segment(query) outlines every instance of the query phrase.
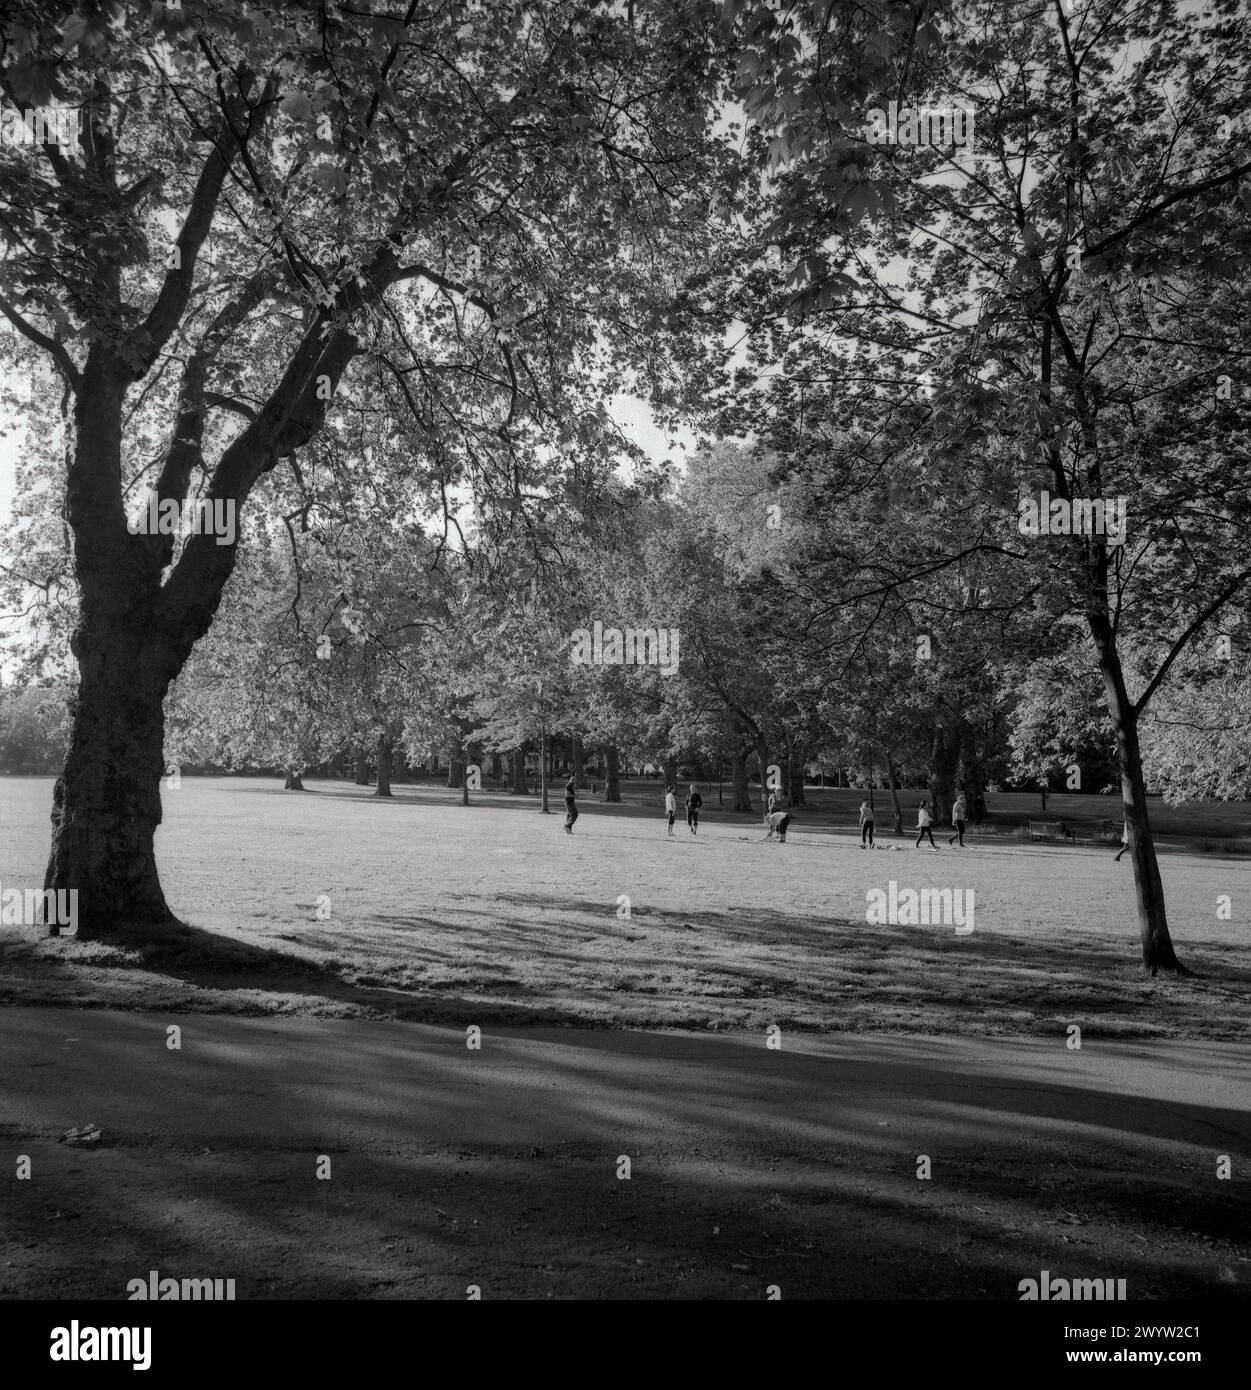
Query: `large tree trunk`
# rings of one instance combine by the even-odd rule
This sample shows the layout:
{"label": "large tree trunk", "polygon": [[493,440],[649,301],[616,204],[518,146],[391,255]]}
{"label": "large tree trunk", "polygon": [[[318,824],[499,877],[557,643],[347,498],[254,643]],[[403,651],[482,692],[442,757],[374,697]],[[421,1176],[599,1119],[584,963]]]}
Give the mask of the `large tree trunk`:
{"label": "large tree trunk", "polygon": [[361,745],[357,747],[355,762],[355,785],[366,786],[370,783],[368,751]]}
{"label": "large tree trunk", "polygon": [[610,745],[605,748],[606,770],[605,802],[614,803],[621,803],[620,780],[620,758],[619,751],[615,745]]}
{"label": "large tree trunk", "polygon": [[[82,939],[95,939],[130,922],[159,923],[173,920],[160,885],[154,853],[154,833],[161,820],[160,781],[164,768],[162,695],[138,678],[120,620],[113,629],[116,649],[108,651],[107,631],[87,639],[82,621],[74,643],[80,662],[80,687],[71,705],[72,725],[68,754],[53,793],[51,853],[45,876],[45,888],[77,891],[77,936]],[[98,605],[83,603],[84,616]]]}
{"label": "large tree trunk", "polygon": [[374,795],[380,797],[392,797],[391,779],[393,767],[393,740],[387,735],[383,734],[378,736],[376,753],[377,759],[377,783]]}
{"label": "large tree trunk", "polygon": [[581,738],[575,734],[571,739],[572,765],[572,773],[576,788],[581,789],[586,786],[586,779],[584,771],[585,751]]}
{"label": "large tree trunk", "polygon": [[[76,894],[78,937],[89,940],[131,924],[173,921],[161,888],[154,855],[154,833],[162,818],[160,782],[164,769],[164,699],[168,686],[217,606],[168,612],[159,580],[173,550],[173,538],[129,534],[121,498],[121,413],[124,385],[121,368],[110,347],[97,341],[90,350],[75,405],[73,458],[67,474],[66,507],[74,539],[74,564],[79,590],[79,615],[70,645],[78,664],[79,684],[71,705],[71,734],[65,761],[53,793],[51,848],[43,886]],[[214,556],[223,585],[233,563],[233,545],[227,555]]]}
{"label": "large tree trunk", "polygon": [[969,822],[976,825],[984,820],[986,813],[985,786],[985,771],[981,756],[970,732],[964,740],[959,779],[960,785],[966,796]]}
{"label": "large tree trunk", "polygon": [[932,742],[930,792],[931,808],[935,825],[949,823],[955,796],[955,775],[959,760],[960,744],[960,729],[947,725],[935,727]]}
{"label": "large tree trunk", "polygon": [[1129,829],[1130,857],[1133,864],[1144,966],[1154,976],[1161,970],[1170,973],[1188,973],[1176,957],[1168,927],[1162,884],[1149,822],[1148,805],[1139,744],[1138,723],[1139,715],[1129,697],[1111,629],[1105,618],[1090,618],[1119,756],[1124,817]]}
{"label": "large tree trunk", "polygon": [[[167,280],[144,328],[128,336],[123,359],[115,331],[95,332],[74,385],[74,443],[66,479],[65,510],[73,541],[79,612],[70,646],[79,666],[69,750],[53,796],[53,832],[45,888],[76,892],[79,936],[101,936],[131,923],[173,921],[161,889],[154,854],[155,828],[160,824],[164,697],[198,640],[209,630],[236,560],[238,535],[195,534],[186,539],[175,565],[175,537],[129,532],[123,496],[122,415],[126,391],[152,366],[186,305],[190,275],[181,282]],[[256,481],[320,427],[325,408],[312,400],[313,383],[328,380],[332,391],[358,347],[351,332],[316,315],[283,372],[280,384],[250,422],[225,448],[213,469],[205,502],[234,509],[242,505]],[[156,504],[186,500],[192,480],[203,467],[206,371],[222,343],[257,303],[264,283],[256,277],[218,317],[182,367],[173,427],[154,491]],[[232,133],[210,158],[180,239],[192,257],[199,247],[239,138]],[[121,323],[120,268],[108,259],[90,255],[91,295],[112,322]],[[114,170],[111,138],[102,132],[94,147],[101,168],[91,175],[92,189],[107,200]]]}
{"label": "large tree trunk", "polygon": [[677,778],[677,759],[671,755],[666,755],[662,762],[662,769],[665,786],[676,786]]}

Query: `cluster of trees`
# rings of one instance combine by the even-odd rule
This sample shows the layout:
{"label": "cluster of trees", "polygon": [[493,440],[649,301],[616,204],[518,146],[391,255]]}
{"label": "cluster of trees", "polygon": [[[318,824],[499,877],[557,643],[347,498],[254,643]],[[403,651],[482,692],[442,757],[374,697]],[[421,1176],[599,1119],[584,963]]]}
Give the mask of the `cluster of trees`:
{"label": "cluster of trees", "polygon": [[[429,750],[516,749],[566,735],[586,747],[725,761],[745,809],[750,766],[779,765],[796,800],[813,756],[926,779],[943,814],[960,780],[976,805],[989,775],[1102,784],[1113,756],[1130,836],[1146,966],[1177,971],[1150,829],[1148,775],[1176,797],[1246,790],[1248,411],[1251,156],[1244,122],[1251,26],[1236,0],[1194,7],[1086,0],[1006,7],[995,0],[691,4],[670,0],[354,8],[286,4],[82,7],[18,0],[0,22],[3,97],[19,107],[61,100],[83,112],[78,144],[0,150],[0,306],[21,371],[6,390],[28,434],[7,594],[29,613],[17,654],[28,672],[74,681],[69,753],[57,786],[47,887],[78,887],[82,933],[168,917],[152,852],[166,748],[302,767],[332,749]],[[647,397],[662,421],[688,420],[707,436],[679,483],[619,436],[606,405],[622,390]],[[866,114],[886,101],[973,109],[974,147],[870,142]],[[594,624],[679,632],[679,670],[573,663],[572,632]],[[126,524],[151,489],[162,502],[201,498],[237,508],[241,539],[133,535]],[[1017,504],[1046,494],[1063,505],[1123,504],[1126,533],[1023,534]]]}
{"label": "cluster of trees", "polygon": [[54,774],[59,771],[64,757],[66,737],[66,691],[52,687],[18,686],[0,691],[0,774]]}

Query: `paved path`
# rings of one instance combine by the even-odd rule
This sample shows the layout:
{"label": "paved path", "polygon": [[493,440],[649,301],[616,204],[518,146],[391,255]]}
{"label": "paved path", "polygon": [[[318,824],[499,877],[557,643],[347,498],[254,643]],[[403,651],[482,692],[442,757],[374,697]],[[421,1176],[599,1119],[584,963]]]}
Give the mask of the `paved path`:
{"label": "paved path", "polygon": [[[784,1035],[779,1051],[758,1037],[555,1029],[485,1031],[480,1051],[466,1048],[466,1031],[390,1022],[11,1009],[0,1011],[0,1140],[7,1166],[29,1155],[33,1177],[0,1186],[0,1295],[123,1297],[127,1281],[152,1269],[186,1277],[236,1277],[239,1297],[462,1296],[472,1282],[487,1296],[758,1297],[774,1282],[789,1296],[1014,1297],[1018,1280],[1039,1274],[1128,1278],[1131,1298],[1251,1293],[1251,1047],[1214,1043],[1088,1043],[1074,1052],[1058,1041]],[[95,1122],[105,1141],[89,1151],[55,1142],[67,1128]],[[181,1049],[167,1048],[168,1025],[181,1027]],[[317,1179],[319,1155],[330,1158],[330,1180]],[[1222,1154],[1234,1176],[1217,1177]]]}

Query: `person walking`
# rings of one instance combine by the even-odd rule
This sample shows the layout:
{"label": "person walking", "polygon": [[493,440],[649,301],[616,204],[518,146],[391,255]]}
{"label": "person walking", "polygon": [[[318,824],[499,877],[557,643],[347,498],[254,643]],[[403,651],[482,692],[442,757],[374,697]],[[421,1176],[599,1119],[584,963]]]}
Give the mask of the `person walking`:
{"label": "person walking", "polygon": [[927,800],[923,800],[918,807],[918,817],[917,821],[918,831],[915,847],[920,847],[923,839],[928,838],[933,852],[938,852],[932,833],[932,818],[928,808],[929,804]]}
{"label": "person walking", "polygon": [[967,815],[967,807],[965,794],[962,789],[957,796],[952,808],[952,824],[956,832],[949,840],[949,846],[958,839],[960,847],[964,847],[964,834]]}
{"label": "person walking", "polygon": [[578,818],[579,814],[576,803],[576,791],[575,780],[572,776],[565,785],[564,794],[566,817],[564,828],[567,834],[572,834],[574,824]]}
{"label": "person walking", "polygon": [[861,848],[869,847],[874,848],[874,830],[875,826],[874,811],[866,799],[860,804],[859,813],[859,825],[861,833]]}
{"label": "person walking", "polygon": [[666,788],[665,801],[665,807],[668,818],[667,838],[674,838],[674,824],[676,813],[676,801],[675,788],[671,784]]}
{"label": "person walking", "polygon": [[1130,837],[1128,821],[1123,822],[1121,840],[1121,847],[1115,857],[1115,862],[1119,862],[1121,858],[1130,848]]}
{"label": "person walking", "polygon": [[702,799],[693,784],[685,801],[688,827],[692,835],[696,835],[698,830],[699,812],[702,806]]}

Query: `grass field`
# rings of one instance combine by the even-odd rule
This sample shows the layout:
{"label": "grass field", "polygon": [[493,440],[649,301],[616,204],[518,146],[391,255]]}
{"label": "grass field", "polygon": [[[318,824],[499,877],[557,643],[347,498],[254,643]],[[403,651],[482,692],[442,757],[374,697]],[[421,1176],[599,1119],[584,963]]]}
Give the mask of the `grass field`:
{"label": "grass field", "polygon": [[[707,794],[700,836],[666,840],[659,784],[636,784],[621,807],[585,800],[574,837],[563,834],[557,795],[546,817],[532,798],[483,792],[468,809],[447,788],[399,786],[390,802],[343,782],[309,782],[306,794],[283,792],[277,780],[188,777],[166,800],[157,849],[167,898],[188,926],[159,944],[87,944],[12,925],[0,932],[0,1002],[208,1011],[738,1030],[778,1025],[807,1030],[1052,1036],[1074,1022],[1094,1036],[1245,1039],[1251,1019],[1251,860],[1232,852],[1247,823],[1248,807],[1160,809],[1162,871],[1177,953],[1201,978],[1153,981],[1141,973],[1131,867],[1104,845],[1030,844],[1003,822],[1040,815],[1037,797],[995,798],[998,834],[973,837],[968,848],[928,853],[886,833],[877,852],[860,851],[852,825],[859,792],[816,792],[783,846],[763,841],[757,820],[718,811],[716,787]],[[51,779],[0,780],[0,880],[5,888],[38,886],[47,854]],[[950,927],[867,925],[866,889],[898,887],[973,889],[976,931],[958,939]],[[1111,798],[1053,797],[1046,816],[1092,825]],[[1232,899],[1232,921],[1217,920],[1218,894]],[[330,919],[317,920],[319,896],[329,897]]]}

